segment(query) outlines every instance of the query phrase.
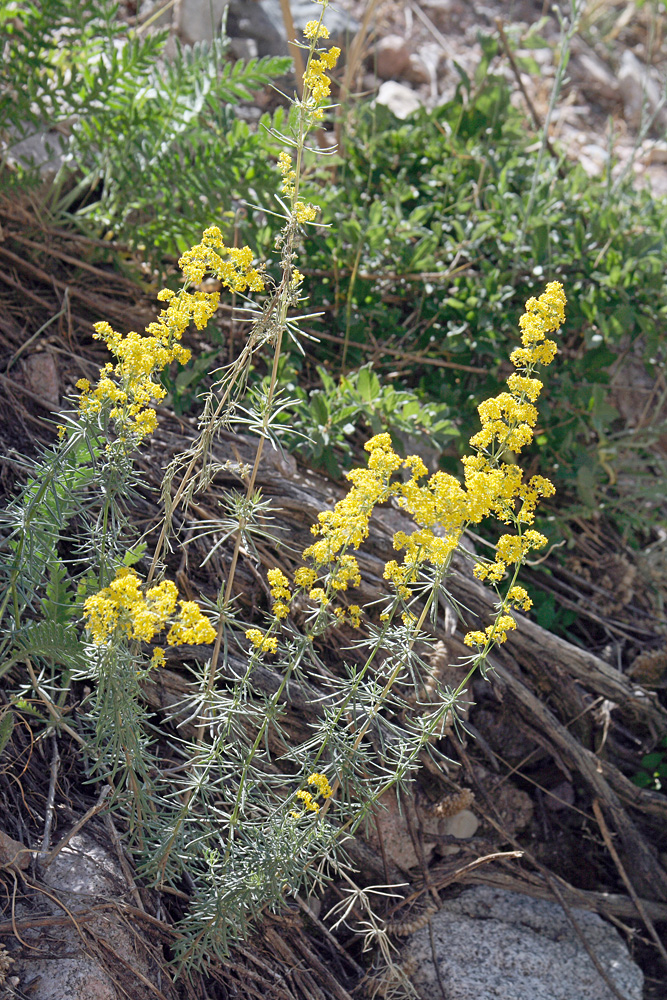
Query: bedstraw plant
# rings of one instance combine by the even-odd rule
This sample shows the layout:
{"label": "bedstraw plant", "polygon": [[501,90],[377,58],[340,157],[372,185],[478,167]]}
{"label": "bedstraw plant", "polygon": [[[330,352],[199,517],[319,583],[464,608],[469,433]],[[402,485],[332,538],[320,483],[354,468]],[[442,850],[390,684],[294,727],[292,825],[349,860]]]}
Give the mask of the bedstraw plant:
{"label": "bedstraw plant", "polygon": [[[303,28],[306,67],[301,98],[294,98],[286,132],[271,136],[284,147],[276,163],[283,228],[276,242],[281,277],[274,283],[248,247],[230,247],[216,225],[180,258],[183,286],[158,294],[165,307],[143,333],[118,334],[103,320],[94,328],[112,356],[95,384],[80,379],[77,409],[63,416],[57,445],[38,463],[24,492],[9,508],[2,564],[6,587],[2,603],[4,670],[23,663],[30,687],[55,720],[83,744],[90,780],[105,781],[139,874],[149,886],[188,897],[174,957],[186,974],[246,934],[253,917],[345,869],[345,839],[369,821],[385,792],[408,788],[422,753],[456,717],[457,700],[496,644],[504,642],[532,601],[516,580],[521,564],[547,540],[533,528],[536,506],[554,487],[538,474],[525,481],[516,457],[533,439],[542,382],[537,374],[554,359],[557,348],[550,336],[563,324],[565,296],[557,281],[527,304],[506,390],[478,406],[482,429],[472,437],[460,480],[440,470],[430,475],[420,455],[399,456],[387,432],[366,441],[367,465],[347,473],[349,488],[333,509],[321,512],[295,571],[268,567],[271,606],[260,619],[245,620],[233,581],[242,553],[258,556],[257,543],[279,545],[267,526],[268,503],[257,487],[258,467],[267,441],[280,447],[282,396],[275,386],[285,340],[302,343],[298,321],[304,302],[298,255],[304,227],[317,224],[318,209],[300,196],[304,157],[327,154],[307,142],[329,111],[330,77],[338,57],[322,20],[328,0],[315,0],[318,16]],[[191,322],[201,330],[217,311],[220,293],[202,290],[208,277],[236,296],[261,295],[262,306],[247,302],[252,321],[244,346],[203,401],[198,437],[165,472],[162,513],[151,558],[132,523],[132,502],[140,483],[135,458],[157,423],[155,404],[165,396],[159,373],[189,360],[181,339]],[[257,444],[253,465],[237,470],[242,482],[212,527],[230,548],[215,603],[183,599],[169,574],[169,552],[183,545],[175,520],[217,473],[210,449],[218,430],[232,426],[255,435]],[[473,573],[497,591],[492,620],[468,623],[466,678],[455,691],[438,686],[436,698],[420,704],[421,678],[441,595],[451,603],[448,581],[456,551],[464,550],[466,529],[491,517],[502,527],[493,559],[477,559]],[[141,685],[165,665],[164,645],[206,645],[205,667],[192,666],[191,694],[175,711],[167,761],[161,736],[147,716]],[[385,590],[370,607],[354,600],[362,579],[357,553],[373,529],[373,511],[385,503],[402,509],[413,528],[394,534],[395,557],[384,565]],[[286,726],[286,704],[292,682],[313,693],[308,737],[296,742]],[[327,635],[342,628],[357,636],[343,672],[323,668]],[[248,371],[259,351],[270,354],[270,376],[260,392],[246,392]],[[70,684],[82,678],[93,688],[69,724],[62,715]],[[262,681],[268,670],[275,683],[268,693]]]}

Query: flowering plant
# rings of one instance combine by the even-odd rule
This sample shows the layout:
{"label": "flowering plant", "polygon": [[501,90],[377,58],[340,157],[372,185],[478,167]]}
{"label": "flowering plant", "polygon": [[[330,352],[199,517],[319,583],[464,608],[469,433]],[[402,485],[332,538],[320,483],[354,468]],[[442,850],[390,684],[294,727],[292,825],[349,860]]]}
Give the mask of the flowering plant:
{"label": "flowering plant", "polygon": [[[301,98],[295,98],[290,132],[273,136],[285,145],[277,164],[281,190],[280,279],[273,283],[248,247],[229,247],[215,225],[180,259],[183,288],[159,293],[166,306],[144,334],[119,334],[103,321],[95,326],[113,356],[95,385],[80,379],[77,411],[63,417],[59,442],[13,508],[7,593],[0,611],[13,613],[12,628],[36,691],[62,722],[48,688],[45,631],[34,632],[38,594],[58,629],[63,688],[76,676],[94,680],[94,689],[80,712],[91,777],[108,781],[141,877],[158,889],[175,889],[186,875],[193,889],[175,955],[184,968],[200,966],[211,951],[220,955],[264,908],[320,881],[341,865],[340,842],[372,816],[383,793],[409,784],[423,752],[456,714],[457,700],[471,676],[517,625],[515,611],[530,609],[530,597],[516,582],[520,565],[547,540],[533,528],[536,505],[554,489],[541,475],[525,481],[515,458],[533,439],[541,383],[536,371],[553,360],[557,344],[548,338],[564,321],[565,295],[557,281],[527,303],[507,391],[479,405],[481,429],[470,441],[474,451],[463,459],[463,482],[439,470],[431,475],[419,454],[400,457],[386,432],[366,442],[367,466],[348,472],[349,492],[312,525],[313,539],[292,571],[270,566],[266,575],[272,603],[261,622],[243,620],[235,580],[239,559],[269,537],[257,475],[265,441],[279,442],[277,376],[285,335],[300,339],[296,319],[304,278],[297,266],[301,233],[317,219],[317,209],[299,194],[308,134],[326,118],[337,48],[323,48],[325,0],[319,0],[320,14],[304,30],[307,57]],[[156,405],[165,395],[158,377],[168,364],[188,361],[181,339],[190,323],[202,329],[218,308],[219,294],[199,287],[209,276],[234,294],[265,293],[243,348],[204,400],[198,437],[165,471],[163,512],[143,575],[132,567],[144,557],[145,541],[133,544],[132,502],[140,485],[135,453],[157,425]],[[498,538],[494,558],[476,560],[474,574],[499,589],[494,621],[467,633],[466,678],[454,692],[437,685],[427,712],[396,719],[409,706],[401,693],[411,682],[419,698],[420,649],[430,641],[427,619],[436,615],[456,550],[465,545],[465,531],[488,517],[513,530]],[[211,443],[217,431],[239,419],[240,401],[258,440],[253,464],[240,472],[245,491],[229,496],[226,539],[232,542],[214,601],[182,600],[169,572],[168,550],[182,544],[175,518],[212,480]],[[165,773],[164,751],[147,717],[141,683],[166,662],[163,648],[145,649],[166,628],[166,644],[209,647],[181,713],[194,727],[169,743],[183,764]],[[412,521],[413,529],[394,532],[397,557],[384,565],[386,588],[376,607],[347,598],[363,582],[357,553],[373,530],[374,510],[392,503]],[[311,686],[325,674],[327,691],[307,697],[309,729],[306,739],[285,734],[285,702],[293,682]],[[322,644],[334,630],[351,629],[360,636],[343,677],[322,670]],[[272,350],[271,373],[264,395],[246,398],[248,369],[260,348]],[[62,560],[63,538],[76,524],[76,556]],[[49,602],[40,594],[39,564],[51,567]],[[270,669],[274,685],[268,695],[260,680]],[[58,580],[60,602],[50,600]],[[86,656],[65,656],[69,647]]]}

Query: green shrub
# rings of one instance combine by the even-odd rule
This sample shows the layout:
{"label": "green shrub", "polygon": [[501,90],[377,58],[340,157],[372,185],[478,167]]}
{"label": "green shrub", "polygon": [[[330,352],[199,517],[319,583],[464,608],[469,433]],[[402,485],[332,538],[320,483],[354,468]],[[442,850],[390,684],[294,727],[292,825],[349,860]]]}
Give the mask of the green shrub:
{"label": "green shrub", "polygon": [[[362,365],[371,347],[386,371],[398,366],[395,384],[448,407],[460,422],[462,443],[469,434],[468,401],[496,391],[507,373],[506,352],[512,336],[510,321],[536,280],[559,278],[573,294],[566,346],[568,364],[560,368],[536,438],[557,484],[580,515],[603,506],[629,530],[639,530],[651,506],[659,506],[662,497],[655,487],[655,426],[641,435],[629,432],[609,398],[611,371],[630,352],[654,379],[665,366],[664,326],[667,313],[666,251],[667,200],[634,188],[627,178],[615,188],[608,175],[593,180],[576,164],[548,162],[530,200],[535,165],[534,138],[521,114],[510,105],[507,84],[494,77],[482,77],[476,91],[463,81],[456,99],[430,113],[422,111],[401,123],[384,107],[359,106],[350,117],[343,155],[328,189],[323,218],[332,227],[310,236],[305,249],[310,268],[320,276],[308,305],[326,310],[326,332],[344,342],[347,365]],[[341,354],[324,341],[316,355],[335,374]],[[619,492],[618,481],[629,467],[636,481]],[[449,368],[430,366],[428,360],[449,364]]]}
{"label": "green shrub", "polygon": [[[44,199],[54,214],[74,213],[78,219],[143,249],[154,263],[184,251],[213,218],[234,220],[233,202],[239,198],[267,199],[272,190],[269,128],[283,119],[279,112],[276,122],[266,114],[254,129],[238,117],[236,106],[288,70],[289,59],[271,58],[232,63],[225,60],[227,44],[224,36],[192,47],[176,44],[172,58],[164,56],[168,31],[142,34],[128,29],[118,16],[118,5],[110,0],[51,0],[47,5],[9,3],[0,14],[4,35],[0,63],[0,144],[6,159],[18,142],[47,128],[58,130],[47,141],[61,150],[66,161]],[[22,190],[39,182],[39,166],[19,158],[15,171],[0,174],[2,185]]]}

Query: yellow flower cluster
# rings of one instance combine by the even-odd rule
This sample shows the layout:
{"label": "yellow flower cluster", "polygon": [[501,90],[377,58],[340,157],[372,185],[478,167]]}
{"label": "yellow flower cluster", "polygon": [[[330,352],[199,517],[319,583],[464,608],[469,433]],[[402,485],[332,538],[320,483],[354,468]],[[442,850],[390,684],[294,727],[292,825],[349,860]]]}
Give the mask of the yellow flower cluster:
{"label": "yellow flower cluster", "polygon": [[247,245],[241,248],[227,247],[224,242],[221,231],[216,225],[205,230],[201,243],[186,251],[179,261],[179,265],[186,280],[194,284],[200,284],[207,272],[214,274],[229,290],[236,292],[244,292],[249,289],[253,291],[263,291],[264,285],[260,272],[252,267],[254,257],[251,249]]}
{"label": "yellow flower cluster", "polygon": [[[142,592],[140,577],[132,570],[123,566],[117,572],[114,580],[105,588],[85,600],[84,607],[84,616],[94,644],[101,645],[115,635],[123,635],[128,638],[148,642],[169,623],[171,627],[166,638],[167,645],[193,644],[197,645],[210,643],[215,640],[216,632],[197,604],[192,601],[178,601],[178,590],[172,581],[164,581]],[[164,654],[157,650],[153,659],[154,663],[164,662]],[[181,610],[175,615],[177,604]]]}
{"label": "yellow flower cluster", "polygon": [[303,224],[309,222],[314,221],[317,216],[318,210],[316,206],[299,201],[297,201],[295,208],[296,218],[298,223]]}
{"label": "yellow flower cluster", "polygon": [[157,296],[163,301],[171,300],[155,322],[146,327],[147,337],[133,331],[123,337],[106,322],[99,322],[94,325],[96,339],[104,340],[110,352],[117,360],[116,364],[108,363],[101,369],[99,381],[93,389],[87,379],[80,379],[76,384],[80,391],[79,408],[83,414],[98,413],[110,403],[109,416],[118,422],[125,431],[134,434],[140,439],[153,432],[157,424],[157,418],[151,401],[163,399],[167,391],[154,378],[173,360],[185,365],[190,357],[190,351],[182,347],[180,340],[191,319],[195,318],[198,326],[203,327],[217,308],[219,296],[215,294],[182,292],[178,297],[166,289]]}
{"label": "yellow flower cluster", "polygon": [[274,568],[268,572],[267,577],[270,585],[272,597],[274,601],[273,610],[274,617],[278,619],[283,619],[287,617],[290,610],[289,606],[292,596],[289,586],[289,581],[283,572],[279,568]]}
{"label": "yellow flower cluster", "polygon": [[277,652],[277,638],[265,635],[261,630],[254,628],[246,630],[245,634],[255,648],[260,653],[266,652],[273,653]]}
{"label": "yellow flower cluster", "polygon": [[312,20],[307,22],[303,30],[303,33],[306,38],[312,40],[317,40],[321,38],[325,39],[329,38],[329,31],[322,23],[314,20]]}
{"label": "yellow flower cluster", "polygon": [[[316,789],[315,797],[312,792],[305,790],[300,790],[296,792],[296,798],[301,800],[306,810],[314,812],[318,812],[320,808],[319,804],[316,800],[316,795],[326,800],[332,797],[333,791],[326,776],[320,773],[313,773],[307,778],[308,783]],[[304,814],[300,812],[292,812],[292,816],[299,818]]]}
{"label": "yellow flower cluster", "polygon": [[[443,575],[465,529],[492,514],[502,523],[514,525],[520,533],[500,535],[494,561],[477,563],[474,570],[476,577],[496,583],[504,578],[508,566],[523,562],[530,551],[545,546],[547,539],[531,527],[539,499],[553,494],[554,486],[543,476],[534,476],[524,483],[522,470],[516,465],[500,461],[504,447],[518,450],[531,439],[538,412],[533,405],[543,385],[534,375],[536,364],[551,361],[557,346],[544,338],[563,323],[565,298],[561,284],[553,282],[539,299],[530,298],[521,322],[523,348],[515,366],[520,369],[507,379],[510,391],[479,405],[483,431],[470,440],[477,453],[463,457],[464,484],[441,470],[430,476],[421,458],[414,455],[402,459],[394,452],[389,434],[378,434],[364,445],[369,454],[367,469],[355,469],[346,475],[352,485],[347,495],[331,511],[321,513],[311,531],[318,539],[303,551],[304,560],[310,560],[314,568],[300,567],[295,576],[295,585],[310,588],[310,597],[325,607],[330,592],[361,583],[357,561],[347,551],[358,548],[368,535],[370,518],[376,505],[395,497],[399,505],[411,516],[417,527],[411,534],[398,530],[393,539],[395,550],[403,552],[402,563],[391,559],[384,567],[384,578],[392,584],[398,597],[405,602],[412,594],[411,585],[418,581],[420,565],[427,564]],[[483,632],[469,633],[465,640],[470,646],[505,641],[508,632],[517,626],[508,612],[513,606],[526,610],[532,605],[525,589],[513,585],[500,609],[497,621]],[[409,474],[403,483],[393,479],[399,469]],[[336,619],[344,621],[346,611],[334,608]],[[313,585],[321,576],[327,588]],[[499,449],[488,448],[498,441]]]}
{"label": "yellow flower cluster", "polygon": [[506,641],[508,631],[516,629],[516,620],[509,615],[503,614],[498,617],[495,623],[489,626],[483,631],[473,631],[466,634],[463,641],[467,646],[483,648],[494,643],[502,643]]}
{"label": "yellow flower cluster", "polygon": [[340,48],[333,46],[328,52],[321,52],[318,59],[311,57],[306,71],[303,76],[304,88],[304,94],[303,103],[307,106],[320,104],[330,96],[330,80],[325,71],[334,68],[340,55]]}
{"label": "yellow flower cluster", "polygon": [[361,626],[362,610],[358,605],[351,605],[347,607],[340,607],[334,608],[333,612],[340,625],[341,624],[349,623],[354,628],[358,628]]}
{"label": "yellow flower cluster", "polygon": [[[120,437],[131,434],[140,440],[154,431],[157,425],[157,416],[151,404],[164,398],[167,390],[155,379],[172,360],[184,365],[190,360],[190,352],[179,343],[191,321],[199,329],[203,329],[214,314],[219,304],[219,293],[189,292],[184,289],[177,293],[165,288],[158,293],[158,300],[168,303],[155,321],[149,324],[143,336],[133,331],[124,336],[118,333],[105,321],[94,324],[95,338],[104,340],[116,363],[108,363],[100,370],[100,378],[94,388],[86,378],[75,383],[80,391],[79,410],[86,415],[108,410],[109,417],[116,422]],[[264,286],[259,272],[252,267],[253,255],[249,247],[226,248],[219,227],[211,227],[204,232],[201,243],[186,252],[179,262],[187,282],[199,285],[207,271],[211,272],[231,291],[262,290]]]}
{"label": "yellow flower cluster", "polygon": [[294,578],[294,582],[296,586],[305,589],[310,589],[318,577],[316,573],[313,569],[303,566],[296,570]]}
{"label": "yellow flower cluster", "polygon": [[294,188],[296,177],[296,172],[293,166],[291,155],[283,151],[279,154],[278,161],[278,167],[283,179],[281,187],[281,191],[290,198],[294,193]]}
{"label": "yellow flower cluster", "polygon": [[532,606],[533,603],[524,588],[520,586],[513,586],[508,592],[506,596],[506,604],[509,606],[514,606],[522,608],[524,610],[529,610]]}

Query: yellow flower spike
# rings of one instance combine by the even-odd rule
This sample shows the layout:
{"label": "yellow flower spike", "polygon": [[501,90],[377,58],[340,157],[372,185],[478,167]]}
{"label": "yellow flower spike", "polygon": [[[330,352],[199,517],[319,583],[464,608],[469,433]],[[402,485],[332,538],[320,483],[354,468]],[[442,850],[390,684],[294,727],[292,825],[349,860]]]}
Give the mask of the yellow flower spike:
{"label": "yellow flower spike", "polygon": [[520,586],[514,586],[509,591],[506,598],[507,603],[521,608],[527,611],[532,607],[533,603],[524,588]]}
{"label": "yellow flower spike", "polygon": [[277,652],[277,639],[274,637],[267,636],[258,629],[253,628],[246,630],[245,635],[251,642],[254,648],[260,653],[266,652],[273,653]]}
{"label": "yellow flower spike", "polygon": [[312,20],[307,22],[303,30],[303,34],[307,39],[316,40],[322,38],[326,39],[329,38],[329,32],[325,25],[317,21]]}
{"label": "yellow flower spike", "polygon": [[327,799],[333,795],[333,791],[326,776],[320,773],[313,773],[307,778],[308,783],[316,786],[318,793],[322,798]]}

